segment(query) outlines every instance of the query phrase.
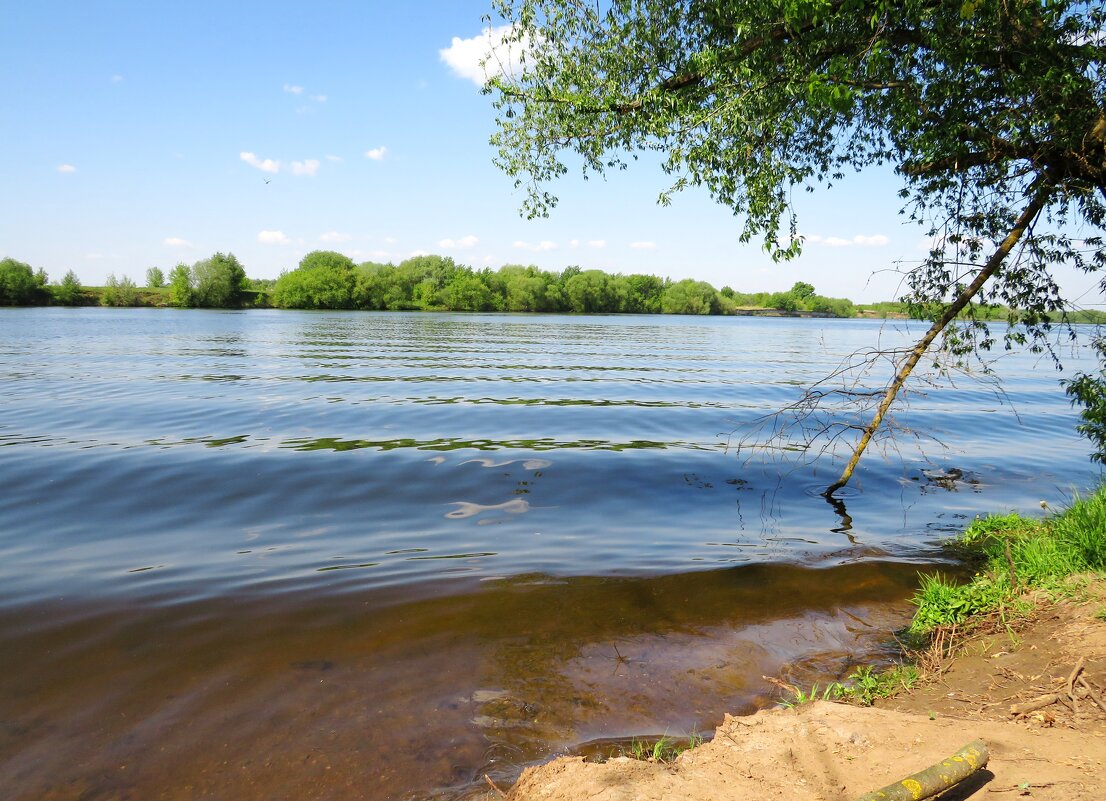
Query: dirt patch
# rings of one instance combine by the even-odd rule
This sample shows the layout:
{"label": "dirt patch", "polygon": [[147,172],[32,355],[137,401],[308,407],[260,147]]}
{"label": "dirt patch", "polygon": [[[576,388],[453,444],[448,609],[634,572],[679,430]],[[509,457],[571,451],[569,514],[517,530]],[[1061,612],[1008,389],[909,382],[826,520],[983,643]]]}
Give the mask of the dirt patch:
{"label": "dirt patch", "polygon": [[[1099,581],[1089,602],[1042,607],[1035,616],[1017,627],[968,640],[957,655],[937,663],[930,678],[914,692],[870,708],[820,702],[793,709],[774,709],[743,717],[727,716],[712,741],[685,753],[671,764],[619,758],[598,765],[577,757],[566,757],[525,771],[507,797],[516,801],[656,801],[680,799],[852,799],[934,764],[973,739],[982,739],[991,751],[988,768],[943,799],[1101,799],[1106,773],[1106,712],[1098,703],[1106,701],[1106,622],[1098,618],[1106,588]],[[1011,714],[1011,706],[1056,695],[1056,700],[1022,715]]]}

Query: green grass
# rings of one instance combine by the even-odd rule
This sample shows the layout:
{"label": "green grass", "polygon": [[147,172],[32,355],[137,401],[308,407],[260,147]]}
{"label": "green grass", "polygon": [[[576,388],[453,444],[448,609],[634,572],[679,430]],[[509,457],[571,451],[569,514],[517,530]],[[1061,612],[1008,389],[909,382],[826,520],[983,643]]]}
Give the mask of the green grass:
{"label": "green grass", "polygon": [[913,634],[924,634],[940,627],[961,624],[977,616],[1023,612],[1032,605],[1026,596],[1029,590],[1041,590],[1054,594],[1072,593],[1070,578],[1080,574],[1106,571],[1106,489],[1106,485],[1089,496],[1075,499],[1069,508],[1053,517],[1037,521],[1017,514],[1000,515],[977,519],[951,544],[957,549],[974,557],[981,567],[968,583],[959,583],[939,573],[921,577],[921,586],[913,601],[918,608],[909,630]]}
{"label": "green grass", "polygon": [[674,761],[681,754],[698,746],[703,743],[703,737],[698,734],[692,734],[684,738],[674,738],[664,735],[657,739],[647,738],[633,738],[628,747],[623,747],[611,756],[625,756],[640,760],[669,763]]}
{"label": "green grass", "polygon": [[[1029,612],[1035,605],[1030,593],[1041,590],[1053,597],[1069,597],[1078,594],[1079,583],[1073,578],[1090,573],[1106,573],[1106,485],[1084,498],[1076,497],[1070,507],[1055,516],[1036,520],[1015,513],[978,518],[959,536],[947,545],[976,569],[974,577],[965,583],[940,573],[920,576],[920,587],[912,601],[917,607],[912,623],[904,634],[910,648],[925,649],[934,630],[979,620],[1005,620]],[[819,700],[846,701],[866,705],[911,688],[919,679],[918,669],[912,665],[897,665],[878,671],[869,665],[856,668],[844,681],[805,689],[776,681],[788,693],[779,703],[788,708]],[[1097,619],[1106,621],[1106,606],[1094,613]]]}
{"label": "green grass", "polygon": [[918,681],[918,672],[913,665],[895,665],[878,672],[873,666],[859,666],[842,682],[832,682],[821,688],[816,683],[809,691],[797,686],[791,686],[791,695],[779,701],[782,706],[789,708],[819,700],[836,701],[844,701],[870,707],[877,699],[890,697],[901,691],[910,689]]}

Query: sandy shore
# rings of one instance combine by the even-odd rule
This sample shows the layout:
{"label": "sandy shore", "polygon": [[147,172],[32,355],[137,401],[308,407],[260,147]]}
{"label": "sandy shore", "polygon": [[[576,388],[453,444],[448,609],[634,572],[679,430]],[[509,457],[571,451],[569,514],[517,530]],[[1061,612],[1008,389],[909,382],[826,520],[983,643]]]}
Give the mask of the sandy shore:
{"label": "sandy shore", "polygon": [[[913,692],[871,708],[820,702],[741,717],[727,716],[711,741],[683,754],[670,764],[619,757],[599,764],[568,756],[525,771],[507,796],[514,801],[672,801],[679,799],[774,799],[834,801],[852,799],[936,763],[970,741],[982,738],[991,753],[988,767],[956,789],[945,799],[1101,799],[1106,778],[1106,711],[1099,704],[1106,699],[1106,622],[1097,617],[1103,605],[1101,596],[1081,603],[1044,607],[1018,630],[972,638],[953,656],[934,666],[924,684]],[[1010,705],[1054,694],[1058,700],[1028,714],[1012,715]],[[1082,681],[1070,682],[1075,670]]]}

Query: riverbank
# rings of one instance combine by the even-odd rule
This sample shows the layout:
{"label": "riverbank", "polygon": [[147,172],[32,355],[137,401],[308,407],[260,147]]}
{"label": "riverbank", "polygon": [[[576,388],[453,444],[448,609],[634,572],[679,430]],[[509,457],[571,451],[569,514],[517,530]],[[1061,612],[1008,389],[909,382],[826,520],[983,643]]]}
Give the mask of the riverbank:
{"label": "riverbank", "polygon": [[[789,696],[779,708],[744,717],[727,716],[709,743],[681,754],[671,763],[617,757],[598,765],[571,756],[525,771],[507,797],[516,801],[576,801],[580,799],[849,799],[879,788],[937,762],[971,740],[982,739],[991,751],[990,765],[956,792],[955,798],[983,798],[997,792],[1043,799],[1097,799],[1106,769],[1106,578],[1102,573],[1104,528],[1099,518],[1106,496],[1102,490],[1063,514],[1041,523],[1012,515],[975,521],[956,546],[973,548],[986,562],[966,586],[931,580],[923,581],[914,628],[929,631],[930,647],[916,657],[920,679],[911,689],[865,707]],[[1083,567],[1099,565],[1095,573],[1059,574],[1071,543],[1083,548]],[[986,596],[992,606],[973,610],[964,600]],[[840,685],[833,685],[818,697],[843,696]]]}
{"label": "riverbank", "polygon": [[[670,764],[621,757],[597,765],[578,757],[565,757],[526,771],[507,796],[514,801],[571,801],[711,799],[852,799],[934,764],[973,739],[982,739],[991,751],[988,767],[955,798],[1100,799],[1102,778],[1106,773],[1106,714],[1081,687],[1090,685],[1100,700],[1106,683],[1106,623],[1096,616],[1106,600],[1106,582],[1099,578],[1083,600],[1046,605],[1015,629],[972,638],[954,655],[942,659],[912,691],[867,707],[821,701],[739,717],[727,716],[710,742],[684,753]],[[1078,666],[1073,702],[1068,695],[1068,682]],[[1032,702],[1057,698],[1034,710]],[[1028,711],[1017,716],[1010,711],[1020,706]]]}

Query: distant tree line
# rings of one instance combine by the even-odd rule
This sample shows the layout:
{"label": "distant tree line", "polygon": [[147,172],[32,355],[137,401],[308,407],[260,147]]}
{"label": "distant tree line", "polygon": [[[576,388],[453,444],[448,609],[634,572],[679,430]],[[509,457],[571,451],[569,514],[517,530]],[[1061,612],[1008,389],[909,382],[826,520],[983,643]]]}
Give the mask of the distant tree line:
{"label": "distant tree line", "polygon": [[158,267],[147,269],[144,289],[127,276],[110,275],[102,288],[83,287],[72,270],[59,282],[50,284],[45,272],[8,258],[0,262],[0,305],[89,305],[124,306],[147,305],[217,308],[269,305],[289,309],[330,309],[609,313],[728,314],[745,309],[775,309],[789,312],[808,311],[847,317],[856,314],[851,301],[818,296],[810,283],[798,282],[787,292],[745,294],[727,287],[717,290],[707,282],[686,279],[677,281],[646,274],[613,274],[571,266],[557,273],[519,264],[477,270],[437,255],[417,256],[396,264],[356,263],[334,251],[315,251],[306,255],[295,269],[283,273],[278,279],[249,279],[234,254],[217,253],[192,265],[179,264],[166,274]]}
{"label": "distant tree line", "polygon": [[799,311],[817,311],[845,316],[854,314],[851,301],[817,296],[812,285],[799,282],[789,292],[750,294],[735,293],[729,286],[717,291],[710,283],[688,279],[678,281],[645,274],[613,274],[571,266],[559,272],[545,271],[533,266],[513,265],[477,270],[437,255],[415,256],[396,265],[369,262],[358,265],[344,255],[330,251],[317,251],[307,254],[296,269],[283,273],[271,287],[270,302],[275,307],[303,309],[344,309],[602,313],[729,314],[744,306]]}

